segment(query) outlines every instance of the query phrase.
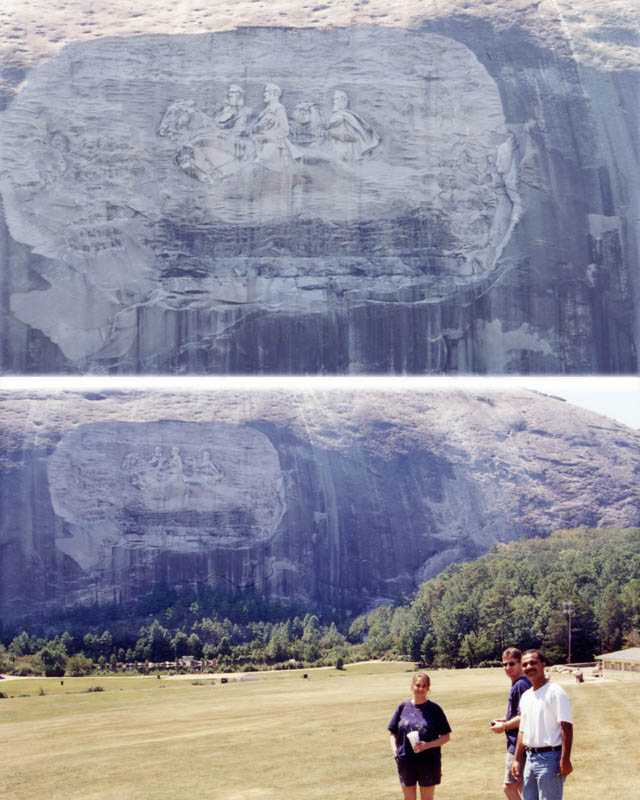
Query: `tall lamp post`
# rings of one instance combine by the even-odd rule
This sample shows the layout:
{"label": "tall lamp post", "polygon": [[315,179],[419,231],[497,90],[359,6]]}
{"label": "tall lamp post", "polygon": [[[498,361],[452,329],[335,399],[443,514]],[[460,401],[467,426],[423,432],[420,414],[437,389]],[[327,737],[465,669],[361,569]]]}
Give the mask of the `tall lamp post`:
{"label": "tall lamp post", "polygon": [[563,614],[567,615],[568,619],[568,663],[571,664],[571,624],[572,616],[574,612],[574,603],[571,601],[564,601],[563,604]]}

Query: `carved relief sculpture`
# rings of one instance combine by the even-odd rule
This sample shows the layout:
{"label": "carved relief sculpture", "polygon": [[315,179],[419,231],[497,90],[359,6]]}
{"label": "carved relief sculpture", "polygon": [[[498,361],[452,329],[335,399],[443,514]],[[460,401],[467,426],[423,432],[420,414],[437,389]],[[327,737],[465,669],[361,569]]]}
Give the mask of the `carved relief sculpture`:
{"label": "carved relief sculpture", "polygon": [[[158,546],[177,552],[205,551],[209,548],[265,542],[273,535],[286,508],[284,484],[277,453],[264,434],[249,428],[220,423],[199,424],[174,422],[162,423],[101,423],[82,426],[64,438],[49,461],[48,474],[54,511],[65,521],[65,532],[57,541],[57,546],[87,566],[108,555],[112,546],[149,549]],[[251,459],[241,458],[242,453],[251,453]],[[162,444],[149,445],[154,439]]]}
{"label": "carved relief sculpture", "polygon": [[311,101],[302,101],[297,103],[292,112],[291,139],[294,143],[302,147],[307,147],[320,144],[326,135],[326,127],[323,114],[317,102]]}
{"label": "carved relief sculpture", "polygon": [[169,106],[158,128],[158,134],[179,140],[174,163],[188,175],[203,183],[209,183],[215,179],[221,179],[236,172],[242,162],[251,158],[253,154],[248,137],[252,112],[244,103],[244,91],[236,83],[228,87],[226,100],[212,118],[192,104],[178,101]]}
{"label": "carved relief sculpture", "polygon": [[296,160],[302,158],[302,152],[292,144],[289,138],[289,126],[287,114],[284,105],[280,102],[281,90],[279,86],[273,83],[268,83],[264,89],[264,97],[265,107],[251,128],[258,144],[258,152],[255,160],[266,168],[278,172],[284,172],[290,170]]}
{"label": "carved relief sculpture", "polygon": [[[160,37],[151,49],[144,37],[73,44],[33,74],[15,104],[2,115],[0,126],[0,183],[12,236],[45,257],[32,266],[42,279],[40,285],[18,284],[11,296],[11,313],[21,322],[38,328],[80,369],[93,362],[127,363],[137,349],[139,315],[203,311],[203,324],[232,308],[242,314],[273,308],[277,314],[326,314],[338,297],[349,298],[344,310],[384,298],[418,303],[453,297],[464,287],[487,277],[495,268],[521,213],[516,152],[505,120],[497,85],[467,47],[443,36],[389,30],[372,32],[252,30],[251,36]],[[74,95],[75,115],[65,115],[49,99],[62,84]],[[348,56],[362,47],[394,52],[393,75],[385,62]],[[278,52],[278,80],[265,83],[264,74],[275,74],[266,53]],[[336,65],[326,64],[328,46],[348,54]],[[97,103],[102,124],[95,125]],[[154,79],[154,93],[144,89]],[[221,336],[230,329],[221,321]]]}
{"label": "carved relief sculpture", "polygon": [[333,112],[330,119],[328,129],[329,142],[338,157],[346,161],[357,161],[374,149],[380,141],[379,136],[363,118],[348,108],[349,102],[347,92],[336,90],[333,96]]}

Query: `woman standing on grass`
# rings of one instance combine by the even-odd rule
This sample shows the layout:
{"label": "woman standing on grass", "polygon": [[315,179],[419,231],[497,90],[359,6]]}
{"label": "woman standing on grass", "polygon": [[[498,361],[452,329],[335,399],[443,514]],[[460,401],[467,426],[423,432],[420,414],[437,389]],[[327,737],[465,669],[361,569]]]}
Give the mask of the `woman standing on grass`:
{"label": "woman standing on grass", "polygon": [[394,713],[388,727],[392,751],[395,757],[404,800],[417,800],[416,784],[420,785],[420,800],[432,800],[434,796],[435,786],[441,783],[441,746],[449,741],[451,729],[441,707],[426,698],[430,688],[430,679],[425,673],[419,672],[414,674],[411,686],[413,699],[400,704]]}

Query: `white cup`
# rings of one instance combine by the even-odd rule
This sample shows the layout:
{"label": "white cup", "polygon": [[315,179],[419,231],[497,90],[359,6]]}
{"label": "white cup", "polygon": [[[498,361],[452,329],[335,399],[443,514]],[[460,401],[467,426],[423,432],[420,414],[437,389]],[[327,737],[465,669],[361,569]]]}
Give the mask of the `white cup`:
{"label": "white cup", "polygon": [[420,739],[419,738],[419,732],[415,731],[412,731],[407,734],[407,738],[408,738],[414,750]]}

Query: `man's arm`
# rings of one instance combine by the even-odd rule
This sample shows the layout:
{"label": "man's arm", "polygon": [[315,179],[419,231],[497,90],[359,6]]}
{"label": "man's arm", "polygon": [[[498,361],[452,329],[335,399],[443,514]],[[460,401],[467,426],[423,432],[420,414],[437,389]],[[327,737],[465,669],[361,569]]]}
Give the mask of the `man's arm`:
{"label": "man's arm", "polygon": [[523,741],[523,734],[520,730],[516,741],[516,745],[511,771],[514,779],[519,783],[522,781],[522,777],[520,768],[525,749]]}
{"label": "man's arm", "polygon": [[560,775],[565,776],[569,775],[573,770],[573,769],[570,759],[572,746],[573,732],[573,727],[571,722],[561,722],[562,736],[562,747],[559,768]]}
{"label": "man's arm", "polygon": [[508,720],[500,719],[494,720],[491,724],[491,728],[494,733],[502,733],[507,730],[510,730],[519,728],[520,720],[520,714]]}
{"label": "man's arm", "polygon": [[397,743],[396,736],[392,733],[390,733],[390,744],[392,753],[395,758],[397,751]]}
{"label": "man's arm", "polygon": [[[522,681],[516,681],[511,690],[510,697],[510,706],[516,710],[516,714],[508,720],[504,718],[500,718],[492,722],[492,730],[496,733],[501,733],[510,730],[515,730],[519,728],[521,716],[520,711],[520,700],[523,694],[528,690],[529,686],[523,686]],[[511,698],[517,702],[512,705]]]}

